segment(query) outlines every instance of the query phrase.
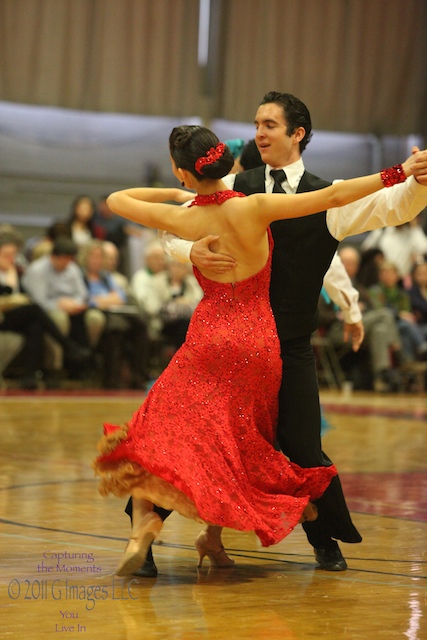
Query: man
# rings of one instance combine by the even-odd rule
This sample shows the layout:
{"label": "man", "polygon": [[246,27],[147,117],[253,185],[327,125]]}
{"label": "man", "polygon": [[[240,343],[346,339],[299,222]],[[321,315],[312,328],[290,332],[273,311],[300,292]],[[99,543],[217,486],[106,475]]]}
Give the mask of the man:
{"label": "man", "polygon": [[[406,183],[387,189],[347,206],[322,212],[302,219],[277,221],[271,227],[275,243],[270,294],[282,349],[283,369],[277,436],[282,451],[294,462],[303,467],[330,465],[331,461],[321,449],[320,427],[321,422],[315,361],[310,342],[311,334],[316,327],[318,299],[324,276],[336,251],[339,241],[348,236],[388,225],[396,225],[414,218],[427,204],[427,179],[423,179],[423,186],[411,178]],[[311,137],[311,121],[309,111],[301,101],[289,94],[270,92],[264,98],[258,109],[255,120],[257,147],[266,166],[243,172],[224,180],[228,186],[247,194],[285,190],[292,193],[325,188],[329,183],[305,171],[301,155]],[[336,540],[352,543],[361,542],[361,537],[351,520],[338,476],[317,502],[319,516],[316,521],[304,523],[303,527],[312,546],[320,569],[332,571],[344,570],[348,567]],[[169,250],[173,257],[184,259],[186,252],[196,266],[210,266],[220,272],[233,267],[234,262],[231,257],[207,252],[209,244],[215,240],[215,236],[208,236],[183,250],[181,240],[168,238]],[[361,322],[343,324],[346,334],[351,334],[354,345],[360,345],[363,335]],[[276,182],[270,170],[281,171],[284,167],[286,171]]]}
{"label": "man", "polygon": [[[77,343],[86,348],[89,346],[93,348],[97,345],[105,325],[105,317],[98,309],[89,309],[88,302],[89,294],[84,279],[82,271],[75,261],[77,246],[72,239],[65,236],[59,236],[54,240],[51,253],[41,257],[30,263],[23,277],[23,287],[33,300],[43,308],[51,317],[65,336],[70,335]],[[55,351],[54,358],[58,360],[58,355]]]}

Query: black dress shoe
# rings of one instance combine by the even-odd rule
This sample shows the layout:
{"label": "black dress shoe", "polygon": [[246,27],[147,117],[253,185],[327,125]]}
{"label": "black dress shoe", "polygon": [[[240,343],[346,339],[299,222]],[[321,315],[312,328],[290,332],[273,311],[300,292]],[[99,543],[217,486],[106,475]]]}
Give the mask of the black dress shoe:
{"label": "black dress shoe", "polygon": [[343,571],[347,569],[347,563],[340,550],[337,543],[335,545],[324,548],[315,548],[314,551],[316,560],[319,566],[317,568],[328,571]]}
{"label": "black dress shoe", "polygon": [[157,577],[158,571],[154,561],[146,560],[140,568],[133,572],[132,576],[133,575],[140,577],[154,578]]}

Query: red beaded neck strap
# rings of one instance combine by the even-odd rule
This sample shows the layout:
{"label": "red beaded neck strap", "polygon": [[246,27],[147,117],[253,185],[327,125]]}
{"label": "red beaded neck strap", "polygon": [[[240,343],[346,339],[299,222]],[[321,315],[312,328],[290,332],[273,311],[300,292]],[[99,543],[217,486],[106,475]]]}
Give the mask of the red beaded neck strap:
{"label": "red beaded neck strap", "polygon": [[225,144],[221,142],[217,144],[216,148],[212,147],[205,156],[201,157],[197,160],[195,164],[195,168],[198,173],[202,175],[202,169],[205,165],[214,163],[215,162],[222,157],[225,149]]}
{"label": "red beaded neck strap", "polygon": [[406,176],[401,163],[392,167],[382,170],[380,174],[384,187],[390,187],[396,184],[402,183],[406,180]]}

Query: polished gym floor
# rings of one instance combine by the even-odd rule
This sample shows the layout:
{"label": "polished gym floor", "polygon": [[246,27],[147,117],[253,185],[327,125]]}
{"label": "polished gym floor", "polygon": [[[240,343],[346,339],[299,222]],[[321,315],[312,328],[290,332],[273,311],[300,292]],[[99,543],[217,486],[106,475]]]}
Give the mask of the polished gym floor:
{"label": "polished gym floor", "polygon": [[262,549],[253,534],[225,530],[224,544],[236,563],[232,569],[210,569],[208,560],[198,569],[194,540],[202,526],[174,514],[167,520],[154,550],[159,573],[157,578],[118,578],[114,573],[129,534],[129,521],[123,511],[126,500],[100,497],[91,467],[104,421],[123,423],[142,402],[142,392],[4,392],[0,393],[1,447],[0,524],[1,559],[0,590],[0,639],[16,639],[67,638],[84,637],[91,640],[212,639],[302,640],[307,639],[358,640],[425,640],[427,636],[427,397],[422,394],[383,395],[322,391],[321,398],[327,423],[323,447],[338,467],[353,519],[364,537],[361,545],[340,544],[349,566],[346,572],[331,573],[316,569],[316,563],[301,526],[277,546]]}

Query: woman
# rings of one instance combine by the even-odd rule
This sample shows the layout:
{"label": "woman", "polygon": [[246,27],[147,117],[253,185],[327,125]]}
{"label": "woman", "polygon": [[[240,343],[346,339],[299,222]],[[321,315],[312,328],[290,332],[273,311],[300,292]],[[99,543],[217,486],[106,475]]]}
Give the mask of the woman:
{"label": "woman", "polygon": [[79,248],[83,246],[92,240],[94,236],[94,216],[96,209],[95,201],[89,195],[79,195],[72,201],[71,210],[68,220],[68,224],[70,228],[72,238]]}
{"label": "woman", "polygon": [[208,129],[196,126],[181,126],[173,130],[169,140],[173,173],[186,187],[199,193],[188,208],[161,203],[168,201],[184,202],[193,197],[184,191],[173,189],[131,189],[111,194],[108,202],[112,210],[134,222],[169,231],[190,240],[216,234],[216,250],[237,257],[235,270],[208,279],[202,272],[194,270],[205,295],[193,314],[186,340],[130,422],[123,427],[106,424],[95,469],[102,478],[100,493],[131,494],[133,499],[132,535],[118,570],[119,575],[130,573],[141,564],[148,546],[161,529],[162,521],[152,510],[153,503],[207,523],[208,527],[196,541],[201,561],[205,555],[221,567],[231,563],[221,544],[221,528],[225,526],[242,530],[254,530],[264,546],[279,542],[301,519],[313,519],[317,516],[310,501],[320,496],[336,473],[335,467],[301,469],[272,447],[281,374],[280,349],[269,301],[269,285],[272,242],[268,229],[271,222],[287,217],[298,217],[347,203],[376,191],[388,184],[405,180],[405,171],[414,173],[410,163],[367,177],[340,183],[319,191],[297,195],[259,194],[243,197],[238,193],[226,190],[221,178],[229,172],[233,164],[232,154]]}

